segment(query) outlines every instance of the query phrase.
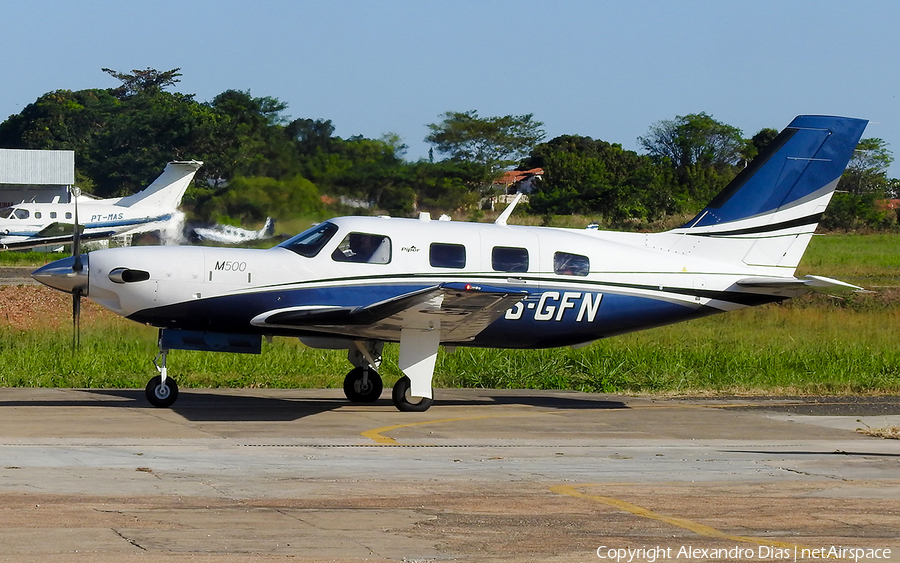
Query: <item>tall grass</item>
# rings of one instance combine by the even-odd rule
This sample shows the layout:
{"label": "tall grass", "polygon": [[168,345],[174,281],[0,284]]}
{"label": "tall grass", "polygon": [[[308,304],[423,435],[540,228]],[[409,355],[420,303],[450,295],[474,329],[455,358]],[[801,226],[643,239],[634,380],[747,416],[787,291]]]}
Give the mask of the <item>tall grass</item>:
{"label": "tall grass", "polygon": [[[794,394],[900,393],[900,309],[830,300],[825,297],[809,297],[790,304],[754,308],[604,340],[580,349],[498,350],[458,347],[454,353],[440,352],[436,366],[436,387],[567,389],[595,392],[662,393],[754,393],[773,392]],[[151,362],[156,353],[156,330],[119,319],[98,319],[83,329],[80,351],[73,356],[69,331],[0,329],[0,386],[102,387],[143,387],[156,372]],[[169,372],[184,387],[339,388],[349,367],[345,351],[310,350],[294,339],[278,338],[271,344],[264,342],[262,355],[225,354],[176,350],[169,354]],[[387,387],[398,378],[396,345],[387,345],[381,372]]]}
{"label": "tall grass", "polygon": [[809,394],[814,393],[900,392],[900,348],[897,344],[900,315],[897,311],[855,311],[837,307],[770,307],[750,309],[600,341],[580,350],[564,349],[533,351],[460,350],[441,359],[440,371],[443,383],[455,386],[577,389],[596,392],[743,393],[772,392]]}

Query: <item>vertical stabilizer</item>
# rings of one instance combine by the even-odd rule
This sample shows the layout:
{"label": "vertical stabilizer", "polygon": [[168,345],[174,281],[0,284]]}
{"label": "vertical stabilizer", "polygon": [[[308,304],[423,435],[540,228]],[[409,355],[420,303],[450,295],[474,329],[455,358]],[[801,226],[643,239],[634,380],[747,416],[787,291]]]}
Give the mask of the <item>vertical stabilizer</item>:
{"label": "vertical stabilizer", "polygon": [[865,129],[867,121],[853,118],[822,116],[798,116],[702,211],[684,226],[668,233],[683,235],[670,250],[701,255],[721,261],[742,261],[746,266],[779,268],[792,275]]}
{"label": "vertical stabilizer", "polygon": [[184,194],[195,174],[203,163],[199,161],[174,161],[168,163],[162,174],[147,188],[135,194],[121,198],[115,205],[128,207],[137,206],[155,207],[174,210],[179,205]]}

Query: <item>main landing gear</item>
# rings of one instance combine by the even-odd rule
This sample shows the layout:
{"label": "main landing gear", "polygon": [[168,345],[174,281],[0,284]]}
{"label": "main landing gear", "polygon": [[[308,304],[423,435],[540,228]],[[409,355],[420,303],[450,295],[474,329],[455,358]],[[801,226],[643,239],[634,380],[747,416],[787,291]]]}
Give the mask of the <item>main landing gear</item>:
{"label": "main landing gear", "polygon": [[[383,343],[368,341],[364,342],[354,341],[348,352],[348,359],[355,367],[345,377],[343,387],[345,395],[350,402],[359,403],[374,402],[380,398],[383,390],[383,382],[376,370],[380,366]],[[415,397],[410,394],[411,381],[408,376],[403,376],[395,384],[392,391],[392,400],[397,409],[404,412],[423,412],[429,409],[433,403],[433,399],[429,397]]]}

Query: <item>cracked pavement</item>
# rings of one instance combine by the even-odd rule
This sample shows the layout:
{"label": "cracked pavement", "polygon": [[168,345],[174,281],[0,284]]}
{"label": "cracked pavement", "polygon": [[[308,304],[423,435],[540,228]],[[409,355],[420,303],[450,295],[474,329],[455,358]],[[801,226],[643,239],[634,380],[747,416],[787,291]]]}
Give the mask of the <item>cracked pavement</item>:
{"label": "cracked pavement", "polygon": [[152,409],[135,390],[0,389],[0,559],[12,561],[180,561],[201,556],[203,561],[511,561],[591,562],[600,546],[717,549],[739,545],[754,550],[847,546],[900,550],[900,442],[856,434],[855,427],[900,424],[900,400],[895,397],[656,399],[560,392],[476,390],[436,390],[437,403],[427,413],[398,413],[387,398],[369,406],[348,405],[339,390],[184,390],[174,409]]}

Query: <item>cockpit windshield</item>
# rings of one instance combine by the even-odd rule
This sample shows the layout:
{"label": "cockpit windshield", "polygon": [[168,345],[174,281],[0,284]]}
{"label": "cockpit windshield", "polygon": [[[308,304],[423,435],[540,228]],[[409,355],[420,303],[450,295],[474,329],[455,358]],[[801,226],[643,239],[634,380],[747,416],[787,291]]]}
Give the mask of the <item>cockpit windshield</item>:
{"label": "cockpit windshield", "polygon": [[285,241],[276,246],[286,248],[296,253],[306,257],[313,257],[317,255],[322,248],[334,235],[337,231],[338,227],[332,223],[326,222],[314,226],[307,230]]}
{"label": "cockpit windshield", "polygon": [[30,215],[29,211],[25,209],[21,209],[12,207],[7,207],[0,210],[0,218],[5,219],[28,219]]}

